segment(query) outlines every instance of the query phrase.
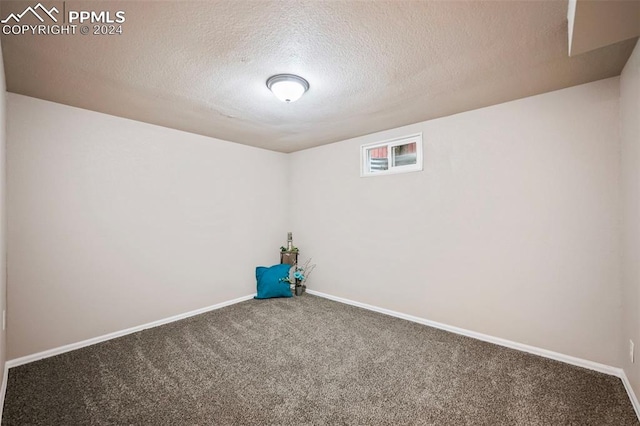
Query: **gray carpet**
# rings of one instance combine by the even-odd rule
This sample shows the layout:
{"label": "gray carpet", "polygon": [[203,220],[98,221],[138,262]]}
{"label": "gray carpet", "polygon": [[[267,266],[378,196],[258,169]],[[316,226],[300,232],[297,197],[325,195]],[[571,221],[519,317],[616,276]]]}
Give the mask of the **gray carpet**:
{"label": "gray carpet", "polygon": [[253,300],[15,368],[10,371],[2,425],[619,425],[639,425],[620,379],[309,295],[290,299]]}

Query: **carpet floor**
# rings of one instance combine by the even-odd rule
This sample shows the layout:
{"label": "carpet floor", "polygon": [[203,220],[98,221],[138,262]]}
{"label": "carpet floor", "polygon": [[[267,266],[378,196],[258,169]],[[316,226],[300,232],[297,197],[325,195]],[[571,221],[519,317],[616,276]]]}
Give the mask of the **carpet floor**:
{"label": "carpet floor", "polygon": [[622,383],[618,378],[305,294],[291,299],[253,300],[10,369],[2,425],[11,425],[491,425],[640,425]]}

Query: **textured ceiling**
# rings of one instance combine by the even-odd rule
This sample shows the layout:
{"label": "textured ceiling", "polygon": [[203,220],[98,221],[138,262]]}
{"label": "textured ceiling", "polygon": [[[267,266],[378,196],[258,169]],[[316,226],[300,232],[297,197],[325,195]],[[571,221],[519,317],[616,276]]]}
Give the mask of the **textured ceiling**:
{"label": "textured ceiling", "polygon": [[570,0],[568,5],[569,47],[569,54],[572,56],[580,54],[624,40],[640,36],[640,0],[634,0]]}
{"label": "textured ceiling", "polygon": [[[2,35],[2,39],[8,91],[29,96],[268,149],[289,152],[618,75],[636,43],[633,39],[572,57],[567,56],[567,1],[224,1],[53,2],[43,1],[44,6],[70,10],[125,10],[126,16],[122,35]],[[277,100],[264,85],[267,78],[276,73],[297,73],[309,81],[311,88],[299,101],[288,105]],[[0,2],[0,15],[4,18],[37,2]]]}

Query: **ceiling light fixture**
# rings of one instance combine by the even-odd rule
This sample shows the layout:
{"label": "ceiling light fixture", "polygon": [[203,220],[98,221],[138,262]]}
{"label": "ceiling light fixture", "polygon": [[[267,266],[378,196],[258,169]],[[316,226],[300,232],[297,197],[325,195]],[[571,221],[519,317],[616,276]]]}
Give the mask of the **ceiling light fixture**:
{"label": "ceiling light fixture", "polygon": [[300,98],[309,88],[309,83],[304,78],[291,74],[279,74],[270,77],[266,83],[267,87],[272,91],[277,98],[284,102],[294,102]]}

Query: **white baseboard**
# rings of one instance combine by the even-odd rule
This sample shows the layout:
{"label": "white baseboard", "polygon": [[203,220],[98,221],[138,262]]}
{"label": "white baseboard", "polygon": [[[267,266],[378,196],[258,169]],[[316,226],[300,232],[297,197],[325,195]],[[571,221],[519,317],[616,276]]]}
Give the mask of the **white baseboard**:
{"label": "white baseboard", "polygon": [[[623,369],[579,358],[540,348],[433,321],[418,317],[331,295],[313,290],[306,289],[308,293],[313,295],[410,321],[435,328],[536,355],[596,371],[613,376],[619,377],[622,381],[638,418],[640,419],[640,404]],[[254,298],[253,294],[235,299],[134,327],[67,345],[7,361],[4,366],[4,373],[0,390],[0,423],[2,418],[2,413],[6,391],[9,368],[25,364],[95,344],[140,331],[194,316],[248,300]]]}
{"label": "white baseboard", "polygon": [[308,293],[314,295],[391,316],[403,319],[472,338],[510,348],[567,363],[603,373],[620,377],[620,368],[615,367],[563,354],[540,348],[504,339],[449,325],[418,317],[374,306],[327,294],[312,290],[307,289]]}
{"label": "white baseboard", "polygon": [[253,298],[255,294],[253,294],[206,307],[170,317],[115,332],[59,347],[40,352],[22,357],[9,360],[5,363],[7,369],[57,355],[74,350],[130,334],[140,331],[180,320],[248,300]]}
{"label": "white baseboard", "polygon": [[579,358],[556,352],[496,337],[449,325],[402,313],[347,299],[308,289],[306,291],[310,294],[369,310],[391,316],[403,319],[450,332],[521,351],[577,366],[614,376],[619,377],[622,381],[638,418],[640,421],[640,405],[627,377],[623,369]]}
{"label": "white baseboard", "polygon": [[628,394],[637,416],[640,421],[640,403],[636,395],[626,374],[622,368],[620,377],[623,383]]}

